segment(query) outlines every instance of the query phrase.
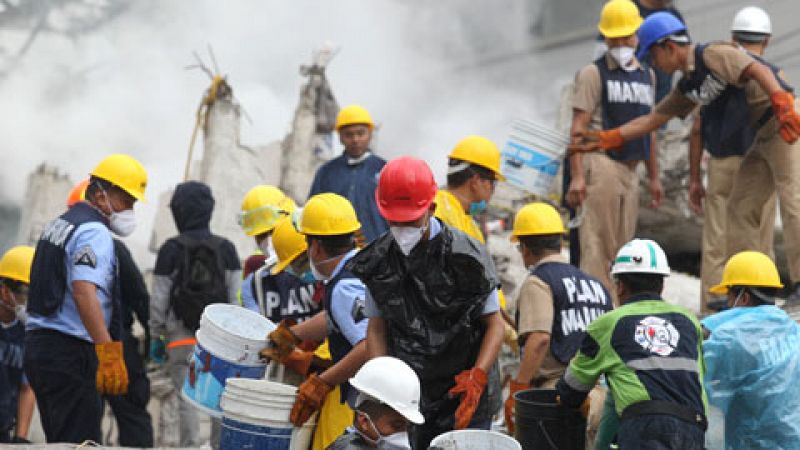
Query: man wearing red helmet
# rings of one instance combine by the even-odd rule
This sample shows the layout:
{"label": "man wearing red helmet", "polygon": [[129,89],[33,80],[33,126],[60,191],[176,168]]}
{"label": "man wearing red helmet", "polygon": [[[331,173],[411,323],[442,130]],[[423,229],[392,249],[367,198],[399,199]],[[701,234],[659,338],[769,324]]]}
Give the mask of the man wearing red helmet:
{"label": "man wearing red helmet", "polygon": [[348,265],[348,269],[365,283],[368,289],[365,312],[370,319],[367,335],[367,346],[370,357],[392,355],[408,363],[420,377],[422,388],[421,410],[425,418],[425,424],[411,427],[411,448],[426,449],[434,437],[451,429],[472,428],[489,428],[492,415],[500,406],[499,374],[495,362],[504,336],[504,323],[499,311],[496,273],[484,245],[461,232],[446,225],[434,217],[436,185],[432,172],[424,161],[409,157],[402,157],[389,162],[381,172],[376,197],[379,212],[389,222],[390,230],[357,254]]}

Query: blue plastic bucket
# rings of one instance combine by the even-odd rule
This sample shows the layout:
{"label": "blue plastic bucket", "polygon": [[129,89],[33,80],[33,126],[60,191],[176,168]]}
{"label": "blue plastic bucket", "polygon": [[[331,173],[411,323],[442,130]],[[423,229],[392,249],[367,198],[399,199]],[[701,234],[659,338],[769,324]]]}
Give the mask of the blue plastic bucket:
{"label": "blue plastic bucket", "polygon": [[230,379],[227,384],[221,402],[223,412],[220,445],[220,450],[247,449],[278,450],[307,450],[311,442],[315,422],[313,417],[303,427],[295,428],[289,420],[289,415],[295,400],[297,387],[264,380],[238,379]]}
{"label": "blue plastic bucket", "polygon": [[275,328],[274,324],[262,316],[239,306],[227,304],[212,304],[205,309],[201,318],[200,327],[196,333],[197,343],[191,358],[188,372],[181,391],[182,396],[194,406],[213,416],[219,417],[223,414],[219,402],[228,378],[249,378],[258,379],[264,377],[266,366],[258,356],[259,351],[265,347],[267,334]]}

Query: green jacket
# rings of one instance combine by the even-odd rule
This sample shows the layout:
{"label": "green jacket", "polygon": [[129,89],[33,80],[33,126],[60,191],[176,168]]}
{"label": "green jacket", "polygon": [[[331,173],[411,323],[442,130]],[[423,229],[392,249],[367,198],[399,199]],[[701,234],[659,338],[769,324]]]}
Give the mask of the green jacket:
{"label": "green jacket", "polygon": [[700,325],[693,313],[683,307],[666,303],[657,294],[642,294],[630,298],[625,305],[594,320],[588,327],[587,334],[578,353],[572,360],[557,387],[563,405],[578,407],[601,375],[605,375],[619,414],[632,404],[649,400],[659,400],[677,403],[706,414],[707,410],[707,399],[703,388],[704,366],[702,352],[703,336]]}

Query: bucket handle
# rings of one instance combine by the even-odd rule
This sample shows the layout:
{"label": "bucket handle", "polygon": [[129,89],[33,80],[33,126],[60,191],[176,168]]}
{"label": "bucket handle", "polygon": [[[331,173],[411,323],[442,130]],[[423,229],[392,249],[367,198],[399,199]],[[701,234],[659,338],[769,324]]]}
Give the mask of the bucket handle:
{"label": "bucket handle", "polygon": [[[536,169],[543,169],[549,167],[549,166],[560,165],[561,161],[558,159],[553,159],[545,163],[534,165],[528,165],[528,167]],[[516,168],[521,167],[524,163],[516,159],[510,159],[506,161],[506,164],[513,165],[511,166]]]}
{"label": "bucket handle", "polygon": [[549,434],[544,426],[543,421],[541,420],[537,420],[537,424],[539,427],[548,444],[552,450],[559,450],[558,446],[554,443]]}

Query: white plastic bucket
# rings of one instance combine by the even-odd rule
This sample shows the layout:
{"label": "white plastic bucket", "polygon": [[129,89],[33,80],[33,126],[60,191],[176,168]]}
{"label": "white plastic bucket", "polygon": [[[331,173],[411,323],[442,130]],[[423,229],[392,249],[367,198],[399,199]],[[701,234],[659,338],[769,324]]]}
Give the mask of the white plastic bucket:
{"label": "white plastic bucket", "polygon": [[228,450],[244,448],[278,450],[307,450],[311,442],[315,424],[314,416],[303,427],[295,428],[288,419],[295,400],[297,388],[293,386],[266,380],[242,379],[229,379],[221,400],[223,414],[220,441],[220,450]]}
{"label": "white plastic bucket", "polygon": [[264,376],[266,366],[259,358],[258,352],[266,346],[266,337],[276,327],[273,323],[259,314],[236,305],[226,304],[212,304],[205,308],[200,321],[200,327],[196,333],[197,344],[190,361],[189,370],[181,391],[182,396],[194,406],[215,417],[221,417],[220,398],[228,378],[260,378]]}
{"label": "white plastic bucket", "polygon": [[521,445],[513,438],[501,433],[492,431],[484,430],[467,429],[448,432],[440,435],[433,439],[429,448],[437,450],[522,450]]}
{"label": "white plastic bucket", "polygon": [[512,122],[511,131],[509,137],[502,151],[501,162],[501,171],[506,177],[508,182],[522,189],[544,197],[549,193],[562,162],[569,140],[568,136],[551,128],[529,121],[519,119]]}

